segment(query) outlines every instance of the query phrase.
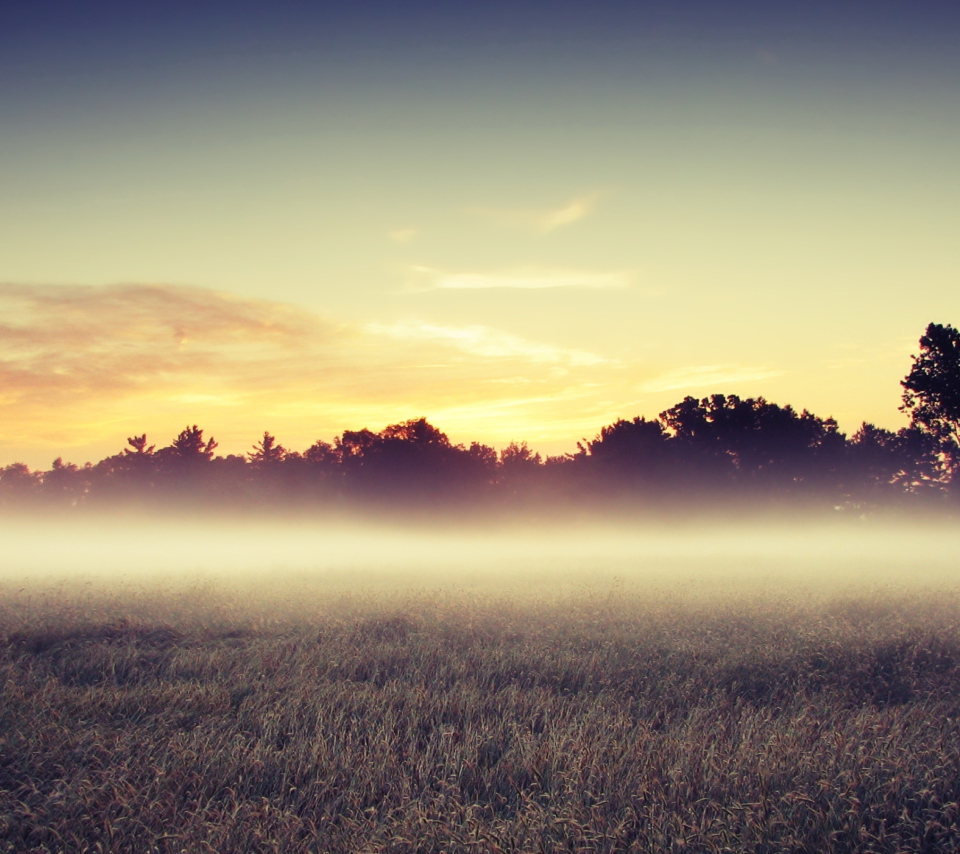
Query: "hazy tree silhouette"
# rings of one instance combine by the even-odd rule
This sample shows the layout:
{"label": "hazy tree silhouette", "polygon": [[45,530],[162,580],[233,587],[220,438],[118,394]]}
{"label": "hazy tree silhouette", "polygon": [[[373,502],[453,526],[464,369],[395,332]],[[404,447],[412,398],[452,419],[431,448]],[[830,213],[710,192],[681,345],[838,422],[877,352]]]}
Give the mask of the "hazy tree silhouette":
{"label": "hazy tree silhouette", "polygon": [[151,494],[156,487],[164,461],[164,455],[156,452],[155,445],[148,445],[146,434],[128,437],[127,446],[117,453],[98,462],[90,471],[87,499],[95,502],[144,498]]}
{"label": "hazy tree silhouette", "polygon": [[541,455],[530,449],[526,441],[518,443],[513,441],[500,451],[499,465],[502,471],[508,475],[520,473],[528,473],[534,470],[542,464]]}
{"label": "hazy tree silhouette", "polygon": [[455,478],[453,462],[454,452],[448,437],[424,418],[418,418],[387,426],[377,437],[370,452],[372,467],[370,473],[376,483],[382,484],[383,489],[412,497],[427,497],[431,492],[437,497],[437,493],[452,485]]}
{"label": "hazy tree silhouette", "polygon": [[851,498],[886,501],[901,495],[926,491],[937,487],[939,473],[938,442],[931,436],[913,427],[903,428],[895,432],[864,422],[847,445],[847,487]]}
{"label": "hazy tree silhouette", "polygon": [[303,453],[302,458],[312,466],[319,466],[325,468],[331,468],[339,463],[339,454],[336,448],[332,444],[322,440],[318,440]]}
{"label": "hazy tree silhouette", "polygon": [[[152,469],[157,475],[156,485],[161,493],[175,496],[177,500],[194,499],[207,500],[212,493],[229,491],[229,486],[225,489],[218,489],[221,472],[211,466],[217,442],[213,438],[205,439],[203,430],[195,424],[182,430],[171,444],[159,450],[153,455],[156,460],[155,468],[149,457],[142,458],[144,473]],[[138,461],[137,455],[133,455],[127,459]]]}
{"label": "hazy tree silhouette", "polygon": [[423,417],[387,426],[381,433],[379,437],[382,442],[399,442],[408,447],[415,447],[419,448],[434,447],[449,448],[450,444],[448,437],[441,431],[430,423]]}
{"label": "hazy tree silhouette", "polygon": [[515,498],[532,496],[542,480],[542,456],[531,449],[526,441],[518,442],[512,441],[500,451],[497,474],[497,486],[501,494]]}
{"label": "hazy tree silhouette", "polygon": [[497,451],[491,446],[473,441],[466,451],[470,469],[484,485],[489,485],[495,482],[499,458]]}
{"label": "hazy tree silhouette", "polygon": [[124,456],[135,456],[140,457],[153,455],[155,450],[155,445],[147,445],[147,438],[145,433],[139,436],[128,437],[127,442],[130,447],[123,450]]}
{"label": "hazy tree silhouette", "polygon": [[660,478],[666,464],[667,434],[660,421],[636,417],[629,421],[621,419],[603,428],[594,440],[578,446],[583,454],[588,454],[595,471],[603,480],[622,481],[626,485],[636,486],[649,485]]}
{"label": "hazy tree silhouette", "polygon": [[53,461],[51,469],[43,475],[43,490],[46,496],[59,502],[74,505],[78,504],[83,498],[88,488],[88,482],[89,466],[82,471],[76,464],[63,462],[62,458],[58,457]]}
{"label": "hazy tree silhouette", "polygon": [[947,479],[954,480],[960,468],[960,333],[953,326],[930,323],[920,341],[920,354],[912,357],[914,363],[909,373],[901,383],[903,387],[903,405],[899,408],[911,416],[911,426],[934,438],[938,443]]}
{"label": "hazy tree silhouette", "polygon": [[218,444],[212,437],[204,442],[203,431],[196,424],[185,428],[171,444],[170,449],[179,460],[186,462],[199,462],[211,460]]}
{"label": "hazy tree silhouette", "polygon": [[23,463],[15,462],[0,469],[0,502],[7,504],[14,504],[28,502],[39,494],[42,483],[42,473],[31,471],[27,465]]}
{"label": "hazy tree silhouette", "polygon": [[929,324],[909,375],[903,381],[903,410],[911,414],[911,425],[895,432],[864,423],[849,442],[833,420],[758,399],[719,394],[699,399],[688,396],[653,420],[638,416],[604,426],[593,440],[578,443],[579,453],[543,458],[525,442],[512,442],[500,451],[481,443],[453,444],[446,434],[422,417],[388,425],[382,431],[346,430],[331,443],[319,440],[301,453],[285,449],[268,430],[246,455],[213,456],[218,443],[195,424],[182,430],[170,445],[157,450],[144,434],[128,437],[126,448],[92,466],[79,467],[57,459],[48,472],[32,472],[23,463],[0,468],[0,498],[6,504],[44,499],[67,505],[146,499],[150,502],[187,499],[225,504],[283,508],[329,502],[360,508],[366,501],[391,507],[450,505],[450,499],[487,502],[503,499],[512,510],[519,498],[528,505],[594,501],[598,508],[619,499],[668,500],[673,507],[691,506],[722,494],[764,500],[776,495],[810,498],[853,506],[899,500],[910,495],[939,494],[960,463],[960,334],[953,327]]}
{"label": "hazy tree silhouette", "polygon": [[276,442],[276,438],[272,435],[265,431],[262,438],[247,455],[251,463],[262,466],[267,465],[275,465],[283,461],[287,454],[286,448]]}
{"label": "hazy tree silhouette", "polygon": [[809,487],[828,488],[831,479],[828,475],[840,465],[845,439],[832,418],[822,419],[804,410],[798,414],[792,407],[769,403],[763,397],[742,399],[735,395],[716,394],[698,401],[690,396],[659,416],[671,432],[674,455],[681,468],[708,486],[710,481],[728,480],[760,488]]}
{"label": "hazy tree silhouette", "polygon": [[733,460],[720,443],[717,431],[713,429],[712,418],[719,396],[715,394],[713,403],[707,397],[702,400],[689,396],[659,415],[659,419],[670,432],[671,465],[676,482],[703,487],[714,487],[730,478],[733,471]]}
{"label": "hazy tree silhouette", "polygon": [[334,451],[339,455],[341,468],[347,487],[373,497],[379,495],[390,502],[417,500],[434,501],[468,488],[476,482],[483,467],[483,460],[476,452],[452,444],[446,435],[422,417],[390,425],[378,434],[368,430],[345,431],[335,442]]}
{"label": "hazy tree silhouette", "polygon": [[342,435],[335,439],[335,448],[342,463],[346,464],[348,460],[362,461],[364,457],[374,446],[377,438],[376,434],[365,428],[358,431],[344,431]]}

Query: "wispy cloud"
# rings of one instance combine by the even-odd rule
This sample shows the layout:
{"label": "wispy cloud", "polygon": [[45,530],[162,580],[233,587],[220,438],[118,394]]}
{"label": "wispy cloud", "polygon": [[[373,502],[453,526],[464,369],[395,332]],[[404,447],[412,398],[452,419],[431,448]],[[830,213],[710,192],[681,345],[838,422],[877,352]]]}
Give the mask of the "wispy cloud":
{"label": "wispy cloud", "polygon": [[768,369],[764,367],[754,367],[730,365],[707,365],[685,367],[669,371],[639,385],[638,390],[644,393],[654,393],[695,388],[709,389],[710,394],[721,390],[718,386],[762,380],[782,375],[783,371]]}
{"label": "wispy cloud", "polygon": [[535,289],[566,288],[605,289],[622,289],[630,286],[633,274],[629,271],[593,271],[528,267],[486,272],[479,271],[451,272],[424,266],[410,267],[408,285],[413,290],[453,289],[458,290],[494,288]]}
{"label": "wispy cloud", "polygon": [[[264,428],[276,432],[289,447],[305,447],[318,438],[330,438],[342,429],[380,425],[418,415],[444,419],[445,429],[465,428],[483,408],[519,413],[512,423],[500,425],[509,438],[521,435],[538,436],[521,425],[550,423],[555,418],[569,418],[558,401],[592,395],[592,387],[618,366],[597,354],[535,341],[488,327],[443,325],[421,321],[365,326],[338,323],[302,308],[269,301],[245,299],[199,288],[150,285],[90,287],[6,285],[0,289],[0,466],[19,458],[35,466],[78,447],[87,459],[117,452],[126,436],[146,431],[163,443],[187,423],[200,423],[217,437],[223,452],[244,452]],[[591,411],[589,401],[577,407],[577,419]]]}
{"label": "wispy cloud", "polygon": [[390,230],[387,234],[389,239],[398,244],[406,244],[411,242],[418,236],[419,232],[418,228],[406,227]]}
{"label": "wispy cloud", "polygon": [[[158,444],[171,440],[186,423],[197,423],[216,436],[222,453],[244,453],[266,428],[291,448],[305,448],[318,438],[330,439],[345,428],[373,427],[424,414],[458,441],[475,439],[502,444],[515,438],[562,443],[596,432],[602,424],[632,412],[643,366],[554,342],[538,341],[484,325],[457,325],[420,319],[365,325],[339,323],[298,306],[242,298],[200,288],[153,285],[94,287],[0,286],[0,466],[18,459],[41,466],[62,453],[80,462],[118,452],[126,436],[147,431]],[[710,394],[734,383],[765,379],[781,373],[764,367],[704,365],[675,369],[648,379],[638,389],[645,393],[691,388]]]}
{"label": "wispy cloud", "polygon": [[218,292],[196,288],[151,285],[79,286],[72,287],[0,285],[0,374],[9,393],[39,402],[51,395],[54,407],[66,397],[129,393],[145,388],[156,388],[187,375],[200,375],[227,361],[255,361],[267,351],[302,346],[309,341],[337,339],[345,334],[335,324],[306,317],[291,306],[267,301],[235,298]]}
{"label": "wispy cloud", "polygon": [[467,209],[469,213],[489,223],[497,226],[527,230],[546,235],[558,228],[574,223],[590,214],[599,200],[599,194],[592,193],[576,197],[557,207],[549,208],[515,209],[504,209],[480,207]]}
{"label": "wispy cloud", "polygon": [[270,301],[238,298],[224,293],[200,288],[167,285],[39,286],[0,284],[0,317],[0,339],[5,345],[28,344],[36,346],[60,345],[66,353],[70,347],[89,347],[103,340],[119,340],[131,343],[153,339],[169,339],[181,344],[197,336],[219,340],[270,340],[299,338],[315,330],[294,307]]}
{"label": "wispy cloud", "polygon": [[372,324],[365,327],[371,333],[408,341],[432,341],[443,342],[463,352],[489,359],[521,359],[538,363],[565,364],[577,366],[604,364],[608,360],[596,354],[576,349],[568,349],[533,341],[482,325],[458,326],[446,326],[415,321],[407,321],[390,325]]}

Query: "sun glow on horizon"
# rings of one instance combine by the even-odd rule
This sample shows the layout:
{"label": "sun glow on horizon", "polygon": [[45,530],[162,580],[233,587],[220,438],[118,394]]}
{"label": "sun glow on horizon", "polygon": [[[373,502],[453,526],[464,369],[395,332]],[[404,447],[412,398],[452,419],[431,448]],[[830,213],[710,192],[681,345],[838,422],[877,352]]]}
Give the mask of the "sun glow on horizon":
{"label": "sun glow on horizon", "polygon": [[127,285],[121,286],[0,286],[5,332],[0,344],[5,373],[4,465],[21,460],[40,467],[56,456],[99,458],[118,452],[127,436],[146,432],[162,444],[189,423],[199,423],[220,441],[220,453],[245,453],[265,429],[279,436],[288,448],[303,450],[318,439],[330,440],[344,430],[377,427],[424,415],[458,442],[478,441],[501,447],[511,441],[528,440],[544,453],[564,453],[618,418],[643,414],[652,418],[687,394],[702,395],[721,391],[772,398],[768,384],[786,372],[769,366],[727,365],[672,366],[652,358],[626,358],[525,337],[484,325],[447,325],[410,319],[391,323],[348,324],[277,301],[247,299],[201,288]]}
{"label": "sun glow on horizon", "polygon": [[672,4],[610,4],[597,11],[490,5],[360,12],[349,5],[237,10],[229,21],[177,7],[155,20],[137,7],[120,14],[81,16],[62,26],[25,4],[0,33],[0,175],[0,463],[98,460],[145,430],[162,443],[193,422],[217,436],[224,453],[243,453],[266,428],[294,449],[353,430],[426,416],[458,442],[527,440],[543,453],[564,453],[617,418],[655,417],[685,395],[738,394],[834,418],[850,434],[865,420],[893,430],[903,425],[899,385],[926,324],[960,322],[956,143],[960,136],[960,72],[954,48],[960,20],[944,7],[918,10],[793,7],[681,10]]}

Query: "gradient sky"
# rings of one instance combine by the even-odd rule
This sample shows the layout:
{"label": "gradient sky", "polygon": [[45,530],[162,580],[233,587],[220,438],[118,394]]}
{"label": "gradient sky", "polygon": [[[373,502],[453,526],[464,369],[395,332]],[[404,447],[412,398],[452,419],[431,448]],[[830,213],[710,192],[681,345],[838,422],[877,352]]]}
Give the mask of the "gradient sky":
{"label": "gradient sky", "polygon": [[0,8],[0,460],[46,467],[55,455],[82,462],[117,452],[134,432],[166,445],[185,424],[199,423],[229,452],[245,452],[265,429],[294,450],[342,432],[425,416],[459,442],[526,440],[545,453],[565,452],[618,417],[654,416],[689,393],[757,396],[835,418],[851,434],[864,419],[893,429],[903,424],[899,386],[927,322],[960,324],[960,6],[955,2],[759,3],[697,2],[569,3],[427,2],[334,4],[174,3],[3,4]]}

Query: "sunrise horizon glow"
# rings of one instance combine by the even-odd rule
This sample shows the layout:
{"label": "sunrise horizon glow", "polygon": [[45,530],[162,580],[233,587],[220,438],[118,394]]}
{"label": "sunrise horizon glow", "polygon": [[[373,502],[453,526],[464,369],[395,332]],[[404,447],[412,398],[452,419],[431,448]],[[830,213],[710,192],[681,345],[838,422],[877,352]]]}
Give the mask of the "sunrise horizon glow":
{"label": "sunrise horizon glow", "polygon": [[0,12],[0,273],[0,463],[46,468],[56,456],[81,464],[118,453],[132,434],[163,447],[191,423],[219,441],[218,454],[245,454],[267,430],[292,451],[353,431],[425,417],[458,444],[526,442],[541,454],[565,454],[618,418],[655,417],[688,395],[736,394],[835,418],[848,436],[865,421],[891,430],[905,425],[900,385],[927,324],[960,322],[960,177],[954,159],[960,137],[960,16],[949,3],[806,4],[784,10],[753,2],[609,4],[409,4],[265,11],[247,4],[149,10],[104,3],[81,12],[62,4]]}

